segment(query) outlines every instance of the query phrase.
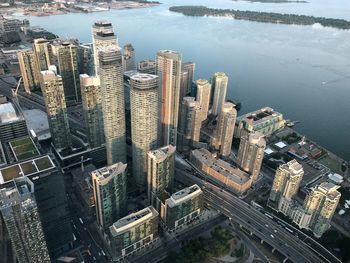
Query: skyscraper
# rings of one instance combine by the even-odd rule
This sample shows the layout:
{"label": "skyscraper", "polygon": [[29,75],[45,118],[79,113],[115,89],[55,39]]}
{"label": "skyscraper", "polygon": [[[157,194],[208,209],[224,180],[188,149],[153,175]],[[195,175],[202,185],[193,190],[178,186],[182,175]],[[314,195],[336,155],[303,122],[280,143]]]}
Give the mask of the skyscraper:
{"label": "skyscraper", "polygon": [[[186,62],[182,64],[182,72],[187,72],[187,82],[186,95],[190,94],[192,89],[192,84],[194,80],[195,64],[196,63],[190,62]],[[182,99],[180,102],[181,103]]]}
{"label": "skyscraper", "polygon": [[[15,256],[18,262],[29,263],[51,262],[48,251],[46,242],[44,236],[36,202],[34,196],[34,185],[28,178],[24,177],[15,179],[15,186],[8,188],[0,189],[0,214],[5,225],[8,235],[10,239]],[[4,262],[7,262],[7,258],[3,258]]]}
{"label": "skyscraper", "polygon": [[217,126],[214,132],[214,135],[211,141],[211,145],[216,149],[219,150],[220,154],[225,157],[230,155],[235,125],[237,114],[234,103],[229,102],[225,102],[223,105],[218,118]]}
{"label": "skyscraper", "polygon": [[77,102],[81,100],[80,86],[79,81],[79,73],[78,62],[77,47],[75,44],[68,42],[58,42],[51,45],[52,53],[55,58],[59,73],[62,78],[63,82],[64,91],[66,102]]}
{"label": "skyscraper", "polygon": [[157,197],[161,195],[166,190],[171,193],[173,188],[174,172],[175,152],[176,148],[172,145],[168,145],[155,150],[148,153],[148,176],[147,180],[148,188],[148,198],[150,202],[155,208],[159,208],[159,204],[157,201]]}
{"label": "skyscraper", "polygon": [[196,100],[200,103],[202,112],[201,114],[201,118],[202,122],[207,119],[207,117],[209,109],[210,98],[211,90],[211,86],[208,81],[203,79],[200,79],[196,81],[197,89],[197,93]]}
{"label": "skyscraper", "polygon": [[39,70],[35,54],[33,51],[22,51],[18,53],[18,59],[22,78],[24,86],[26,93],[30,94],[31,91],[38,89],[40,85],[39,82]]}
{"label": "skyscraper", "polygon": [[93,190],[95,199],[95,203],[97,222],[99,226],[105,232],[113,223],[126,214],[127,189],[127,178],[126,171],[127,165],[119,162],[110,166],[99,169],[92,172],[91,173],[93,185]]}
{"label": "skyscraper", "polygon": [[266,143],[265,138],[264,140],[264,135],[259,132],[255,132],[241,138],[237,159],[240,166],[243,170],[251,174],[253,179],[253,184],[257,180],[260,173],[261,165],[263,160]]}
{"label": "skyscraper", "polygon": [[226,74],[222,72],[218,72],[214,74],[212,81],[212,114],[215,115],[219,115],[222,107],[225,102],[228,82],[228,78]]}
{"label": "skyscraper", "polygon": [[118,48],[118,42],[117,38],[114,33],[112,23],[111,23],[107,21],[99,21],[94,23],[92,27],[92,33],[93,51],[94,55],[95,73],[97,75],[99,75],[99,52],[104,49],[108,47]]}
{"label": "skyscraper", "polygon": [[110,165],[119,162],[126,163],[126,140],[125,117],[125,110],[123,78],[122,57],[119,49],[114,47],[109,47],[101,50],[99,54],[100,80],[101,84],[103,116],[105,138],[107,155],[107,164]]}
{"label": "skyscraper", "polygon": [[127,43],[129,44],[124,45],[123,51],[124,49],[123,60],[123,65],[124,71],[136,70],[135,52],[135,50],[131,43]]}
{"label": "skyscraper", "polygon": [[49,69],[45,71],[41,71],[41,87],[47,111],[50,130],[53,144],[58,149],[68,148],[72,145],[68,121],[66,105],[62,77]]}
{"label": "skyscraper", "polygon": [[316,237],[321,237],[324,232],[330,227],[330,223],[333,216],[335,212],[340,199],[341,193],[337,190],[339,186],[332,184],[334,183],[324,182],[311,189],[304,202],[304,208],[306,212],[312,215],[309,227],[312,230]]}
{"label": "skyscraper", "polygon": [[190,148],[195,146],[199,142],[200,136],[201,122],[202,124],[201,117],[201,106],[199,102],[195,101],[195,97],[184,97],[181,106],[181,117],[179,121],[178,135],[178,139],[177,141],[178,145],[177,147],[180,152],[190,150]]}
{"label": "skyscraper", "polygon": [[146,186],[147,178],[147,152],[156,148],[157,148],[158,142],[158,77],[155,75],[138,73],[130,76],[130,82],[131,88],[130,95],[131,117],[131,129],[132,151],[133,175],[138,186]]}
{"label": "skyscraper", "polygon": [[86,130],[89,143],[90,147],[92,148],[100,146],[104,143],[104,129],[103,122],[102,99],[102,94],[100,85],[100,81],[99,77],[91,77],[86,74],[82,74],[80,77],[81,92],[82,100],[83,112],[85,123]]}
{"label": "skyscraper", "polygon": [[302,180],[304,173],[303,167],[295,160],[293,160],[285,164],[280,165],[276,171],[269,199],[269,206],[280,211],[285,214],[287,214],[293,197],[297,194],[301,180]]}
{"label": "skyscraper", "polygon": [[52,59],[51,46],[49,41],[45,39],[41,38],[37,39],[34,39],[33,48],[36,58],[39,71],[43,71],[48,69],[49,65],[54,64],[50,62],[52,62]]}
{"label": "skyscraper", "polygon": [[172,144],[174,146],[176,146],[177,134],[178,119],[179,103],[180,87],[181,59],[181,54],[177,52],[173,51],[165,50],[157,52],[156,61],[156,73],[159,78],[159,97],[160,119],[159,125],[160,137],[160,142],[161,146]]}

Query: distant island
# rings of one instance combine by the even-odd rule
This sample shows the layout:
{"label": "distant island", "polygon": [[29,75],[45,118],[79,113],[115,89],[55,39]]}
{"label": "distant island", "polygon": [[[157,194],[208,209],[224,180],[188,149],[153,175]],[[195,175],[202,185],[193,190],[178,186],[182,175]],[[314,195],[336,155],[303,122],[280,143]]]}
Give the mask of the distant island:
{"label": "distant island", "polygon": [[239,1],[252,2],[252,3],[256,2],[261,3],[308,3],[307,1],[301,0],[232,0],[237,2]]}
{"label": "distant island", "polygon": [[216,16],[231,17],[235,19],[241,20],[245,20],[257,22],[270,23],[288,24],[305,25],[312,25],[318,23],[325,27],[331,27],[339,29],[350,29],[350,21],[342,19],[337,19],[311,16],[291,14],[285,14],[266,12],[249,11],[245,11],[225,9],[217,9],[209,8],[202,6],[173,6],[168,9],[173,12],[177,12],[187,16]]}

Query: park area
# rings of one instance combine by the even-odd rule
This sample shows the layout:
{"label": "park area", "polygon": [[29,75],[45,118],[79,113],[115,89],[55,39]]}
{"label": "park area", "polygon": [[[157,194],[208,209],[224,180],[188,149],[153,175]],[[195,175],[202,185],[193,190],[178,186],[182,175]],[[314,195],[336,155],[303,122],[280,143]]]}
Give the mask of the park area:
{"label": "park area", "polygon": [[11,141],[10,144],[13,153],[17,161],[21,161],[29,159],[35,157],[39,155],[39,153],[35,145],[30,137],[24,137],[26,138],[22,138]]}

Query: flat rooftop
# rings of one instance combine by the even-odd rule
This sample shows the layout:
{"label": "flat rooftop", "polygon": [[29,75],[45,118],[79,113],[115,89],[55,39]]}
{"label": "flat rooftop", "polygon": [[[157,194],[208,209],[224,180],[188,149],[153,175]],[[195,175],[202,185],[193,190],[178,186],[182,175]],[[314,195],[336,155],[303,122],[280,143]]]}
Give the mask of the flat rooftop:
{"label": "flat rooftop", "polygon": [[3,124],[12,122],[17,121],[20,119],[19,116],[18,116],[13,104],[9,102],[7,103],[0,104],[0,123]]}
{"label": "flat rooftop", "polygon": [[104,167],[91,172],[94,176],[98,178],[99,181],[103,181],[106,179],[112,178],[113,176],[118,175],[124,172],[125,172],[127,165],[120,162],[110,166]]}
{"label": "flat rooftop", "polygon": [[176,147],[172,146],[173,145],[169,145],[158,149],[151,151],[148,153],[149,155],[150,156],[159,162],[161,162],[167,158],[169,156],[175,153]]}
{"label": "flat rooftop", "polygon": [[247,121],[252,122],[255,124],[267,121],[268,120],[279,117],[283,119],[283,115],[280,113],[275,111],[271,108],[270,107],[267,107],[248,113],[241,116],[237,117],[237,121]]}
{"label": "flat rooftop", "polygon": [[16,178],[23,176],[28,176],[48,170],[49,170],[55,167],[49,155],[44,156],[40,157],[34,159],[13,165],[0,169],[0,184],[3,184]]}
{"label": "flat rooftop", "polygon": [[37,137],[39,141],[45,140],[50,138],[51,136],[49,125],[46,113],[38,109],[32,109],[28,110],[24,110],[23,113],[25,119],[29,130],[33,130]]}
{"label": "flat rooftop", "polygon": [[9,142],[10,147],[13,154],[17,162],[33,158],[40,155],[40,154],[37,148],[31,138],[29,136],[22,138],[13,140]]}
{"label": "flat rooftop", "polygon": [[201,189],[198,185],[197,186],[196,184],[189,187],[183,189],[173,194],[172,194],[170,198],[166,200],[166,203],[170,206],[168,207],[173,207],[180,204],[197,196],[203,193]]}

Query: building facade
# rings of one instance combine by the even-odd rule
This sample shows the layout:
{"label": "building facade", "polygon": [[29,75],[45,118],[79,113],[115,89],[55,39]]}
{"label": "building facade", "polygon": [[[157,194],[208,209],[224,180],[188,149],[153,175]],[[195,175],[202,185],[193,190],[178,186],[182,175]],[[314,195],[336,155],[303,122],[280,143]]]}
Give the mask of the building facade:
{"label": "building facade", "polygon": [[212,79],[212,114],[215,115],[219,115],[224,104],[226,100],[226,96],[228,83],[228,77],[225,73],[221,72],[216,72],[218,73],[215,73]]}
{"label": "building facade", "polygon": [[136,70],[135,52],[135,50],[131,43],[127,43],[129,44],[124,45],[123,51],[123,65],[124,71]]}
{"label": "building facade", "polygon": [[210,101],[211,87],[210,83],[206,80],[202,79],[200,79],[196,81],[197,90],[196,99],[200,104],[202,113],[201,112],[202,117],[201,118],[202,122],[207,119],[209,108]]}
{"label": "building facade", "polygon": [[142,60],[138,62],[137,67],[137,71],[141,73],[154,74],[156,74],[156,61],[154,60]]}
{"label": "building facade", "polygon": [[52,65],[52,54],[50,42],[48,40],[41,38],[37,39],[34,39],[33,48],[36,58],[39,72],[41,71],[48,70],[49,65]]}
{"label": "building facade", "polygon": [[23,82],[26,93],[30,94],[31,92],[32,91],[37,89],[40,87],[39,78],[39,70],[36,58],[34,51],[28,51],[24,52],[22,51],[18,53],[18,60],[20,68],[20,70]]}

